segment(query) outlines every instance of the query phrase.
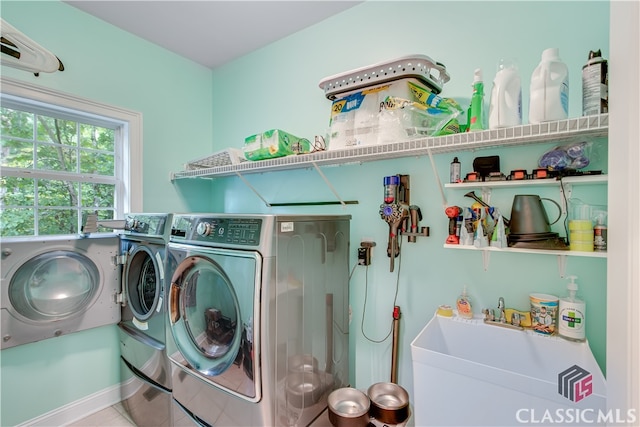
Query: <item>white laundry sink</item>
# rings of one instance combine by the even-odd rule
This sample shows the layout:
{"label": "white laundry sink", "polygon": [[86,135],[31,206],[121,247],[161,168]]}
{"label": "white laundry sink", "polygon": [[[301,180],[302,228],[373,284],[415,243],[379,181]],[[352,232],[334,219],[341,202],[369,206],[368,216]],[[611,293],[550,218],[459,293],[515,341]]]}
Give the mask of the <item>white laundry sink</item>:
{"label": "white laundry sink", "polygon": [[416,426],[511,426],[523,424],[548,425],[604,425],[611,415],[607,413],[605,380],[587,342],[572,342],[556,336],[545,336],[529,330],[517,330],[484,323],[481,318],[462,319],[455,316],[451,318],[434,316],[411,344],[414,378],[414,413]]}

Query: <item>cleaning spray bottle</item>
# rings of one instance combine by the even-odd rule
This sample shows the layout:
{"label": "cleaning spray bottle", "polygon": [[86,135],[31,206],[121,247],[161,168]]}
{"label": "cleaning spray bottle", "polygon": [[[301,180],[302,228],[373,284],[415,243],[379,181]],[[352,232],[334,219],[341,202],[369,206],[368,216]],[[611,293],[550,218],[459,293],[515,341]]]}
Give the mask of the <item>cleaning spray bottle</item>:
{"label": "cleaning spray bottle", "polygon": [[484,94],[484,87],[482,74],[482,70],[479,68],[474,70],[473,91],[469,112],[469,131],[480,131],[485,129]]}
{"label": "cleaning spray bottle", "polygon": [[456,307],[458,312],[458,316],[464,318],[469,319],[473,319],[473,313],[472,306],[467,294],[467,289],[465,285],[461,294],[458,298],[456,302]]}
{"label": "cleaning spray bottle", "polygon": [[585,302],[576,297],[578,286],[575,282],[576,276],[568,276],[569,282],[567,285],[569,296],[560,299],[559,304],[559,335],[567,339],[575,341],[584,341],[586,336],[585,333],[585,311],[586,307]]}

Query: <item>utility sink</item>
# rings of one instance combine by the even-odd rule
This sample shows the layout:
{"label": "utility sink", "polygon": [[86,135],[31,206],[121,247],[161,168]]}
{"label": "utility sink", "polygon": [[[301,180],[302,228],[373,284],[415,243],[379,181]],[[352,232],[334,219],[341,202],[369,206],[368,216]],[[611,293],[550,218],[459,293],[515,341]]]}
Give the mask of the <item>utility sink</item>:
{"label": "utility sink", "polygon": [[523,424],[550,425],[603,425],[612,420],[606,410],[606,385],[604,377],[591,351],[587,342],[572,342],[556,336],[546,336],[530,330],[517,330],[484,323],[483,318],[465,319],[458,317],[443,317],[435,315],[411,344],[414,378],[414,401],[416,426],[511,426]]}

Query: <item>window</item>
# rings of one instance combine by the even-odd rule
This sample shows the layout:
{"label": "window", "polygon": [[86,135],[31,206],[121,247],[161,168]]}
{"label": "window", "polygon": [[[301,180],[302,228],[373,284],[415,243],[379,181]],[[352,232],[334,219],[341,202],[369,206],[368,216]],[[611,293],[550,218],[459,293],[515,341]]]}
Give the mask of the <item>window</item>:
{"label": "window", "polygon": [[82,223],[88,213],[97,213],[99,219],[123,218],[124,212],[140,211],[139,202],[131,202],[140,199],[140,159],[139,140],[140,118],[138,114],[103,105],[14,81],[9,85],[2,79],[0,142],[2,170],[0,180],[0,236],[33,236],[75,234],[81,231]]}

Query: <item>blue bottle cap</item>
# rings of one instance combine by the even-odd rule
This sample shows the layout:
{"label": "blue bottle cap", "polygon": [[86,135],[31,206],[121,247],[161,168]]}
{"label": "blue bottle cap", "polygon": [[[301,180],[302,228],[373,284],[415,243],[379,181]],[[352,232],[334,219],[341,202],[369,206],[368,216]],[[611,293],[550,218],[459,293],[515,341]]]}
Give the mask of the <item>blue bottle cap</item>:
{"label": "blue bottle cap", "polygon": [[383,181],[383,185],[385,186],[390,185],[399,185],[400,180],[399,176],[395,175],[393,176],[388,176],[384,177]]}

